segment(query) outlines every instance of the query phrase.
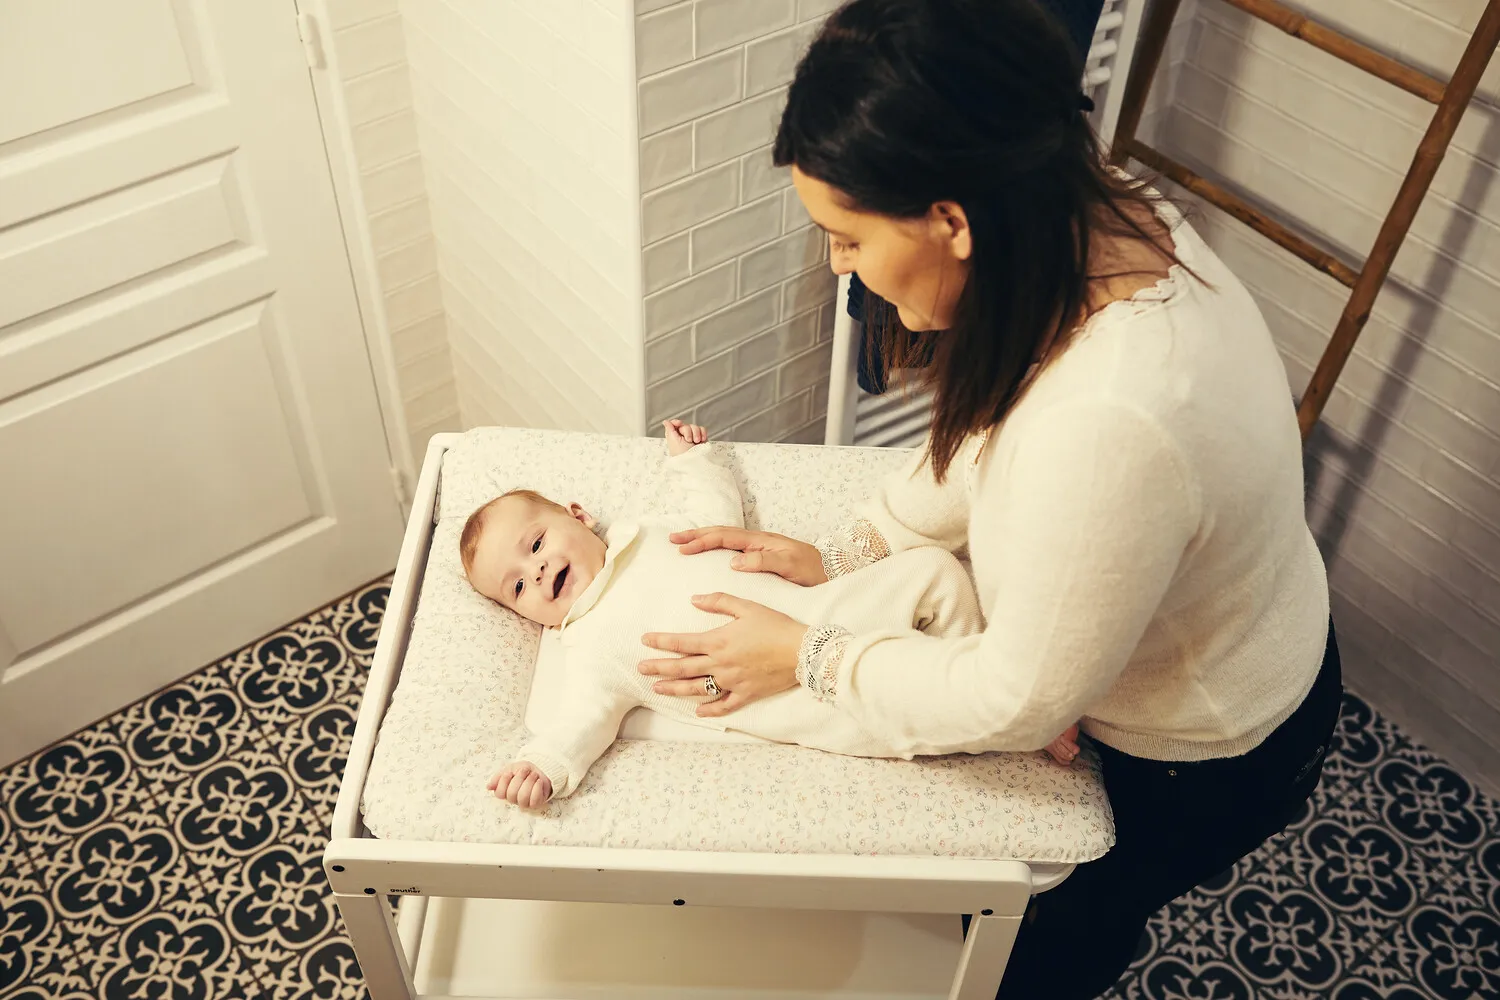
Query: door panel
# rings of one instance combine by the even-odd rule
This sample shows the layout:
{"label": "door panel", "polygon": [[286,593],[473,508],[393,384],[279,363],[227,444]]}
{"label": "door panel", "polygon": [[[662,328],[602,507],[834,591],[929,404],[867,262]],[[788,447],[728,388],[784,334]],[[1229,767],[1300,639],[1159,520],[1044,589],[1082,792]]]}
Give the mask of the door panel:
{"label": "door panel", "polygon": [[210,252],[244,242],[248,236],[242,223],[237,225],[230,205],[229,160],[218,159],[143,182],[0,233],[0,286],[14,290],[0,304],[0,325],[10,324],[67,305],[76,306],[91,295],[157,272]]}
{"label": "door panel", "polygon": [[22,102],[0,119],[0,143],[58,127],[191,85],[193,78],[170,0],[131,0],[125,3],[94,3],[81,12],[77,4],[45,0],[6,0],[4,42],[0,42],[0,91],[46,95],[44,100]]}
{"label": "door panel", "polygon": [[[260,303],[167,337],[145,348],[0,405],[0,468],[30,468],[36,473],[14,484],[8,504],[11,515],[34,530],[0,534],[0,564],[10,569],[0,580],[0,623],[18,650],[36,649],[315,516],[316,502],[305,487],[284,409],[260,324],[268,313]],[[38,440],[54,443],[39,453],[33,450]]]}
{"label": "door panel", "polygon": [[291,0],[225,4],[203,0],[2,0],[7,23],[0,40],[0,507],[0,762],[8,761],[120,706],[386,571],[393,566],[401,522],[320,129]]}

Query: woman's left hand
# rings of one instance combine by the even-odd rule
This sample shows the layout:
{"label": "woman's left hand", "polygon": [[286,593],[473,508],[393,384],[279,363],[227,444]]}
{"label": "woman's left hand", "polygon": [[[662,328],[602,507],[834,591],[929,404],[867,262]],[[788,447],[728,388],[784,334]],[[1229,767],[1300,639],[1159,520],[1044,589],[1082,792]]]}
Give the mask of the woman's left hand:
{"label": "woman's left hand", "polygon": [[643,636],[642,643],[652,649],[681,654],[677,657],[645,660],[639,664],[640,673],[660,677],[652,687],[658,694],[702,697],[705,693],[705,681],[709,676],[723,693],[717,700],[700,705],[696,713],[701,717],[723,716],[757,700],[795,687],[798,652],[808,627],[763,605],[717,592],[692,598],[694,606],[707,612],[729,616],[732,622],[702,633],[651,633]]}

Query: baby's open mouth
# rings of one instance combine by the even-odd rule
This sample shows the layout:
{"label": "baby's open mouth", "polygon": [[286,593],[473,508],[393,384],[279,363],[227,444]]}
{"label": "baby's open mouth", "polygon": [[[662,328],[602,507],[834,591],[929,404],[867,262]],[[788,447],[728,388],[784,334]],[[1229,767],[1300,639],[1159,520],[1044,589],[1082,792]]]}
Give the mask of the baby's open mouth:
{"label": "baby's open mouth", "polygon": [[556,573],[554,577],[553,594],[554,599],[559,595],[565,583],[566,578],[569,572],[569,567],[565,566]]}

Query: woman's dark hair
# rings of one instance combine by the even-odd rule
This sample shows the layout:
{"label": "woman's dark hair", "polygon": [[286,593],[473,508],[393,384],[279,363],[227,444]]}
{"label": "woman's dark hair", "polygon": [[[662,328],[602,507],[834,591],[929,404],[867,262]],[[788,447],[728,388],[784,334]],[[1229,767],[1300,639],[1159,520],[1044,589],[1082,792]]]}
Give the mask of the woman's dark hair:
{"label": "woman's dark hair", "polygon": [[773,148],[776,166],[792,165],[841,192],[850,208],[898,218],[922,217],[940,200],[962,205],[972,232],[971,269],[948,332],[922,339],[894,322],[866,324],[867,336],[882,336],[883,379],[932,353],[923,377],[935,392],[928,454],[940,482],[966,436],[999,423],[1019,398],[1032,363],[1046,364],[1062,351],[1087,308],[1088,281],[1106,276],[1088,273],[1091,244],[1103,232],[1151,241],[1174,263],[1173,251],[1152,238],[1129,209],[1152,202],[1143,182],[1126,179],[1106,168],[1095,135],[1080,110],[1083,63],[1064,31],[1034,0],[853,0],[834,12],[797,67]]}

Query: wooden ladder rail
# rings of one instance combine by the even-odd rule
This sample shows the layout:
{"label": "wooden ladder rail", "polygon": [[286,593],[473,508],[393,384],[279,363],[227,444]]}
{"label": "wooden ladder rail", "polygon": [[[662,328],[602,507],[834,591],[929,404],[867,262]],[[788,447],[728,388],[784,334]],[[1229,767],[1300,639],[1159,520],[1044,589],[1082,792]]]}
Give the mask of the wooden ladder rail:
{"label": "wooden ladder rail", "polygon": [[1375,300],[1500,39],[1500,0],[1489,1],[1449,82],[1443,82],[1318,23],[1275,0],[1221,0],[1348,63],[1437,106],[1368,257],[1358,271],[1280,223],[1255,206],[1138,139],[1136,133],[1180,0],[1156,0],[1147,16],[1129,74],[1110,158],[1119,167],[1132,157],[1199,196],[1351,289],[1351,295],[1299,403],[1298,419],[1304,443],[1308,439],[1370,315]]}

